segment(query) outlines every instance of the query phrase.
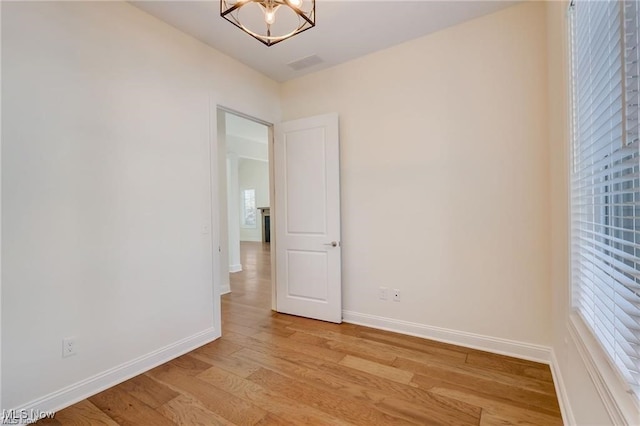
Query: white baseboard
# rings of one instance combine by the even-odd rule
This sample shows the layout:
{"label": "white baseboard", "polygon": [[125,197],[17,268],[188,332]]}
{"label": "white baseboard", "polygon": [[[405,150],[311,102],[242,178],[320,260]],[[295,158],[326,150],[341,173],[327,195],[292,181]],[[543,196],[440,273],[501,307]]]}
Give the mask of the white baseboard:
{"label": "white baseboard", "polygon": [[242,270],[242,266],[241,264],[238,264],[234,265],[229,265],[229,272],[232,273],[241,272]]}
{"label": "white baseboard", "polygon": [[220,293],[222,295],[226,294],[231,293],[230,284],[226,284],[226,285],[221,286]]}
{"label": "white baseboard", "polygon": [[552,349],[550,354],[551,358],[550,366],[557,396],[564,425],[569,426],[576,425],[575,417],[571,408],[570,402],[561,371],[554,350]]}
{"label": "white baseboard", "polygon": [[220,337],[220,330],[211,328],[122,364],[30,402],[14,409],[17,412],[23,411],[30,412],[45,412],[58,411],[129,379],[193,350]]}
{"label": "white baseboard", "polygon": [[429,339],[490,352],[547,364],[551,363],[551,347],[539,345],[471,333],[437,327],[377,316],[347,311],[343,311],[343,321],[350,323],[371,327]]}

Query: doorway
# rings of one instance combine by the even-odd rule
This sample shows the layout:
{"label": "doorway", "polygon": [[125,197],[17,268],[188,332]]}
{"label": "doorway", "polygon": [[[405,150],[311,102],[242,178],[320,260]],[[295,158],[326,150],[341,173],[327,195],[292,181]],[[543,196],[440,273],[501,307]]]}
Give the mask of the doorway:
{"label": "doorway", "polygon": [[239,302],[246,294],[249,304],[273,306],[272,298],[273,288],[271,277],[271,246],[273,239],[273,228],[271,219],[272,185],[270,160],[272,131],[271,124],[223,107],[218,107],[218,146],[220,194],[227,207],[222,206],[220,213],[221,273],[221,295],[236,291],[232,298]]}
{"label": "doorway", "polygon": [[[279,123],[275,126],[234,111],[218,107],[219,198],[222,204],[220,214],[221,294],[232,292],[230,274],[239,273],[243,271],[241,248],[260,243],[269,248],[270,265],[271,309],[279,312],[339,323],[342,318],[340,195],[339,140],[339,122],[337,112]],[[266,185],[244,174],[253,175],[257,169],[268,170]],[[268,199],[259,195],[259,187],[268,187]],[[255,160],[266,163],[257,167]]]}

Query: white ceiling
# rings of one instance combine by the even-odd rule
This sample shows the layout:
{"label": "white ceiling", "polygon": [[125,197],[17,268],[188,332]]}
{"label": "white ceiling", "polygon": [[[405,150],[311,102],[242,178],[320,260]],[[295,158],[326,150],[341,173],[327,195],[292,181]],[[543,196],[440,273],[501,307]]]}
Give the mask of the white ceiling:
{"label": "white ceiling", "polygon": [[[316,27],[271,47],[265,46],[219,16],[219,1],[136,1],[130,2],[135,6],[268,76],[277,81],[281,82],[342,63],[350,60],[442,29],[513,5],[518,1],[504,0],[486,1],[482,0],[462,1],[453,0],[437,1],[424,0],[420,1],[316,0]],[[322,63],[297,71],[290,68],[287,64],[314,54],[323,59]]]}

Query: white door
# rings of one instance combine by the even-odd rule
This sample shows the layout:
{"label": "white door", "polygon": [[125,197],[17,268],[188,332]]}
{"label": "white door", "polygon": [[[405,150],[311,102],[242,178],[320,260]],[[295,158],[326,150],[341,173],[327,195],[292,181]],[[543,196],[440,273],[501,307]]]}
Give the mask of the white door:
{"label": "white door", "polygon": [[339,323],[342,321],[341,286],[340,201],[338,114],[329,114],[282,123],[275,126],[274,155],[275,196],[276,308],[279,312]]}

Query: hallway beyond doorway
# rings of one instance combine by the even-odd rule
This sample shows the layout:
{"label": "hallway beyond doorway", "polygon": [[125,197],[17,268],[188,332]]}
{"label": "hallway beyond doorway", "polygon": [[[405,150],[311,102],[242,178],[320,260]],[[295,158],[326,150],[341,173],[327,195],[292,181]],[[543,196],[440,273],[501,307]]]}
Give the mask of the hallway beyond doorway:
{"label": "hallway beyond doorway", "polygon": [[271,255],[269,243],[255,242],[245,242],[240,242],[241,264],[244,266],[242,271],[230,274],[230,283],[231,293],[222,296],[222,306],[223,312],[227,311],[230,304],[234,304],[243,305],[252,308],[257,308],[271,310]]}

